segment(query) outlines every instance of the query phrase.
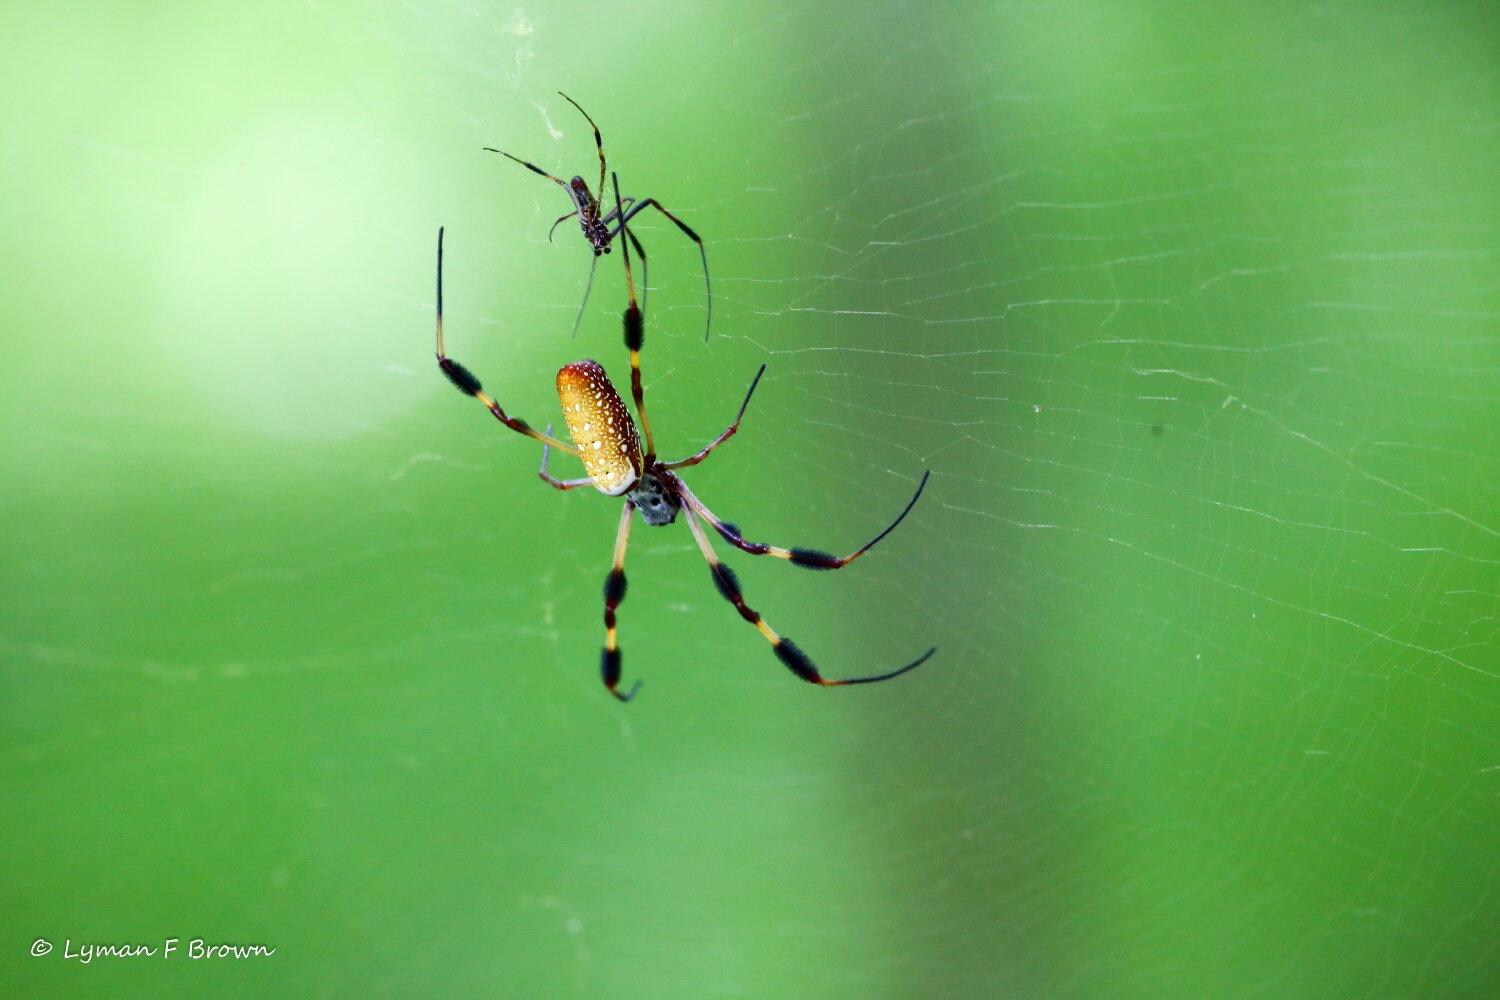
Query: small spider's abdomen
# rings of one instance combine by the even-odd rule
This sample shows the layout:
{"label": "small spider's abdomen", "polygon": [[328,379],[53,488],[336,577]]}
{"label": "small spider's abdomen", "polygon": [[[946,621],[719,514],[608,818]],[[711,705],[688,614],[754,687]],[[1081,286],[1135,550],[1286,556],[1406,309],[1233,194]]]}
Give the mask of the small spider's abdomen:
{"label": "small spider's abdomen", "polygon": [[566,365],[557,374],[557,388],[568,430],[587,472],[597,489],[609,495],[620,496],[632,488],[640,478],[643,461],[637,428],[628,410],[609,380],[602,366],[594,360],[584,360]]}

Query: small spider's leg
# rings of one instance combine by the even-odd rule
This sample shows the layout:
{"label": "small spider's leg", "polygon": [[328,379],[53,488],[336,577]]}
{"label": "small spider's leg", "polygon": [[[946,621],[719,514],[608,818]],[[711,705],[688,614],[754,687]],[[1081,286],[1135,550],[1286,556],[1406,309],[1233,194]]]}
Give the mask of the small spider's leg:
{"label": "small spider's leg", "polygon": [[597,189],[602,193],[604,189],[604,183],[606,175],[606,160],[602,145],[602,136],[597,125],[583,108],[575,101],[560,91],[558,93],[582,113],[592,128],[601,165],[601,170],[599,182]]}
{"label": "small spider's leg", "polygon": [[571,192],[571,186],[566,182],[531,163],[502,150],[490,147],[483,147],[484,151],[489,151],[498,153],[509,158],[536,173],[548,178]]}
{"label": "small spider's leg", "polygon": [[627,500],[624,505],[614,551],[612,566],[604,586],[604,618],[606,629],[606,641],[601,658],[601,670],[603,682],[610,692],[622,702],[629,702],[640,688],[641,681],[637,680],[628,693],[622,694],[618,689],[621,673],[621,652],[617,642],[616,609],[625,597],[627,583],[623,564],[634,505]]}
{"label": "small spider's leg", "polygon": [[[644,406],[644,395],[640,369],[640,352],[644,338],[644,322],[642,313],[637,303],[630,260],[629,245],[631,241],[627,240],[622,246],[629,298],[627,308],[623,316],[625,343],[630,353],[631,367],[632,393],[641,428],[645,438],[644,467],[649,468],[655,460],[656,455],[652,431]],[[618,212],[620,205],[620,199],[617,175],[612,176]]]}
{"label": "small spider's leg", "polygon": [[598,255],[590,257],[590,269],[583,298],[573,326],[571,337],[575,340],[590,296],[597,266]]}
{"label": "small spider's leg", "polygon": [[507,415],[495,400],[483,391],[480,380],[462,364],[447,356],[444,349],[443,329],[442,274],[444,228],[440,228],[437,256],[436,315],[436,354],[441,370],[458,389],[467,395],[475,397],[488,408],[495,417],[511,429],[576,456],[580,453],[576,448],[551,436],[537,431],[522,419]]}
{"label": "small spider's leg", "polygon": [[[550,453],[550,444],[544,444],[539,472],[539,477],[559,490],[567,490],[585,486],[593,485],[593,481],[590,477],[568,480],[562,480],[552,476],[547,470]],[[553,428],[550,423],[546,429],[546,435],[551,436]]]}
{"label": "small spider's leg", "polygon": [[673,462],[663,463],[667,469],[674,469],[695,465],[702,461],[717,447],[736,433],[752,395],[767,366],[762,364],[752,382],[735,419],[724,431],[704,448],[691,457]]}
{"label": "small spider's leg", "polygon": [[558,225],[570,218],[574,217],[579,213],[576,207],[574,210],[562,216],[555,220],[553,225],[549,230],[548,241],[553,242],[553,236]]}
{"label": "small spider's leg", "polygon": [[930,649],[916,660],[900,668],[881,674],[850,678],[826,678],[821,675],[808,656],[789,640],[775,632],[756,611],[745,603],[736,574],[719,560],[697,518],[690,503],[682,508],[694,537],[709,564],[715,584],[721,595],[734,606],[741,616],[757,628],[771,643],[776,656],[799,678],[808,682],[827,686],[870,683],[891,679],[915,668],[927,660],[935,652],[936,646]]}
{"label": "small spider's leg", "polygon": [[[633,197],[626,196],[619,199],[616,207],[609,210],[607,214],[601,215],[598,220],[602,225],[609,227],[624,214],[635,201]],[[611,241],[619,234],[621,228],[617,227],[609,233]],[[635,245],[638,252],[642,253],[638,241]],[[606,192],[601,190],[601,196]]]}
{"label": "small spider's leg", "polygon": [[653,198],[638,200],[632,207],[622,212],[616,224],[616,233],[622,229],[626,229],[633,218],[646,207],[654,207],[676,225],[680,230],[697,244],[703,268],[707,308],[707,315],[705,329],[705,341],[707,341],[712,317],[712,301],[711,284],[704,243],[696,232],[667,210]]}
{"label": "small spider's leg", "polygon": [[824,551],[803,547],[783,548],[759,542],[748,541],[742,537],[736,525],[717,519],[680,479],[680,490],[685,501],[714,526],[721,536],[741,550],[753,555],[771,555],[788,560],[805,568],[820,570],[837,569],[853,561],[883,539],[897,527],[914,506],[924,489],[931,471],[925,471],[915,493],[904,509],[891,523],[872,539],[848,555],[840,557]]}

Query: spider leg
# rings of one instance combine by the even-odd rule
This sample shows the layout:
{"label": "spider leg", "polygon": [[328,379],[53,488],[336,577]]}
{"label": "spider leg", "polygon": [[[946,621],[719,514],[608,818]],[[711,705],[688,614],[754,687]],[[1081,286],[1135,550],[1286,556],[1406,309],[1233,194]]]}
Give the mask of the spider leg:
{"label": "spider leg", "polygon": [[583,108],[575,100],[560,91],[558,93],[579,110],[592,127],[601,166],[600,178],[597,189],[602,193],[606,174],[606,160],[602,145],[602,136],[597,125]]}
{"label": "spider leg", "polygon": [[925,471],[915,493],[904,509],[891,523],[872,539],[848,555],[839,557],[824,551],[802,547],[784,548],[747,540],[742,537],[737,526],[716,517],[692,492],[683,482],[677,481],[686,504],[712,524],[722,537],[743,551],[753,555],[769,554],[809,569],[826,570],[838,569],[859,557],[892,532],[912,509],[923,492],[931,471]]}
{"label": "spider leg", "polygon": [[[645,410],[640,368],[640,352],[644,338],[644,322],[642,313],[637,303],[630,261],[629,245],[633,240],[627,240],[622,246],[629,298],[627,308],[623,316],[624,338],[630,353],[632,393],[637,413],[645,440],[644,467],[648,468],[654,463],[656,455],[651,427]],[[615,211],[620,211],[621,200],[619,192],[617,175],[611,174],[617,204]]]}
{"label": "spider leg", "polygon": [[[632,197],[626,196],[619,199],[615,208],[611,208],[608,213],[600,216],[599,220],[604,226],[609,226],[616,222],[637,200]],[[617,227],[610,235],[611,239],[615,238],[620,231]],[[638,241],[635,245],[638,252],[642,252]]]}
{"label": "spider leg", "polygon": [[646,207],[653,207],[675,224],[681,231],[697,244],[704,272],[707,313],[705,329],[705,341],[707,341],[712,315],[712,297],[709,270],[706,258],[706,250],[703,242],[696,232],[667,210],[653,198],[638,199],[628,210],[622,211],[618,217],[612,237],[622,230],[628,231],[628,226],[631,220]]}
{"label": "spider leg", "polygon": [[641,297],[641,306],[643,313],[646,309],[649,293],[649,272],[646,252],[632,230],[628,227],[622,227],[625,235],[640,258],[642,274]]}
{"label": "spider leg", "polygon": [[576,207],[574,210],[562,216],[555,220],[553,225],[549,230],[548,240],[552,243],[555,230],[560,223],[574,217],[579,213]]}
{"label": "spider leg", "polygon": [[690,528],[710,567],[715,584],[720,594],[733,605],[742,617],[753,625],[771,642],[775,656],[798,677],[807,682],[828,686],[879,682],[893,678],[911,670],[925,662],[935,652],[936,646],[930,649],[916,660],[895,670],[875,675],[850,678],[827,678],[821,675],[809,657],[792,642],[774,631],[757,612],[746,604],[735,573],[719,560],[698,520],[691,504],[682,507]]}
{"label": "spider leg", "polygon": [[752,395],[767,367],[763,363],[752,382],[735,419],[729,426],[704,448],[689,458],[673,462],[663,463],[667,469],[674,469],[695,465],[702,461],[717,447],[736,433]]}
{"label": "spider leg", "polygon": [[[649,292],[649,271],[646,251],[632,230],[627,227],[621,227],[610,233],[608,238],[612,241],[623,231],[640,259],[642,278],[640,301],[642,313],[646,311]],[[635,202],[633,198],[625,197],[617,199],[617,207],[613,208],[599,219],[600,224],[607,227]]]}
{"label": "spider leg", "polygon": [[601,658],[601,671],[604,684],[613,695],[622,702],[628,702],[635,696],[641,684],[638,679],[628,692],[623,694],[618,689],[621,673],[621,652],[617,642],[616,609],[625,597],[627,583],[623,564],[634,505],[626,500],[617,535],[612,565],[604,586],[604,619],[606,630],[606,639]]}
{"label": "spider leg", "polygon": [[590,296],[597,266],[598,255],[590,257],[590,269],[586,284],[585,292],[579,308],[571,334],[571,338],[575,339]]}
{"label": "spider leg", "polygon": [[[552,476],[547,470],[550,453],[550,444],[544,444],[539,472],[539,477],[559,490],[568,490],[584,486],[593,485],[593,480],[589,477],[567,480],[563,480]],[[553,427],[549,424],[546,430],[547,435],[551,435]]]}
{"label": "spider leg", "polygon": [[537,431],[520,418],[507,415],[497,402],[484,392],[480,380],[462,364],[447,356],[444,349],[443,329],[442,270],[444,229],[440,227],[437,256],[436,316],[436,356],[441,369],[453,384],[465,394],[476,398],[487,407],[494,416],[509,428],[574,455],[580,454],[576,448],[551,436]]}
{"label": "spider leg", "polygon": [[571,186],[566,182],[531,163],[497,148],[483,147],[484,151],[489,151],[498,153],[509,158],[534,172],[555,182],[570,192],[571,199]]}

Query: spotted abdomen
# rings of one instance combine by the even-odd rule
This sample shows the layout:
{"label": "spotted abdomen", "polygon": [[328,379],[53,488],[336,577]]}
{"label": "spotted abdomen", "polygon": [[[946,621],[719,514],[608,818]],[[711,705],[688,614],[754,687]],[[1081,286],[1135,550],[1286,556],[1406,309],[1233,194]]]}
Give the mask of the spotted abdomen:
{"label": "spotted abdomen", "polygon": [[584,360],[566,365],[558,372],[557,387],[566,424],[587,472],[597,489],[608,495],[619,496],[631,489],[640,478],[643,461],[638,432],[630,413],[609,380],[602,366],[594,360]]}

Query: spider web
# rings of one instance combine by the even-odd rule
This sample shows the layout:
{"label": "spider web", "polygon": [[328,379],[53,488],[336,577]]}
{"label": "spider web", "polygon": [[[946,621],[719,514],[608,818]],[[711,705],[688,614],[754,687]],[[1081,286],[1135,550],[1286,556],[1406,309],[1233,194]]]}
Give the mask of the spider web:
{"label": "spider web", "polygon": [[[628,4],[600,27],[591,9],[341,4],[195,14],[137,50],[146,25],[96,22],[80,80],[7,114],[53,161],[7,166],[11,189],[43,193],[12,211],[15,328],[49,336],[9,343],[7,547],[5,794],[22,818],[4,837],[9,908],[0,976],[19,995],[260,995],[314,982],[320,995],[569,996],[1488,997],[1493,987],[1500,694],[1495,93],[1492,5],[789,5],[769,11]],[[739,435],[685,477],[709,506],[757,540],[849,552],[889,523],[929,468],[929,490],[893,535],[838,574],[725,552],[753,605],[835,677],[889,669],[937,645],[932,661],[890,685],[820,691],[797,683],[717,594],[685,525],[632,531],[621,625],[626,681],[646,684],[624,709],[597,686],[600,596],[619,506],[588,489],[557,494],[535,479],[536,449],[450,390],[430,361],[434,230],[446,225],[447,346],[510,411],[539,426],[558,419],[551,378],[563,362],[597,357],[625,387],[620,255],[601,258],[576,343],[567,339],[589,272],[586,252],[556,185],[480,148],[496,145],[563,177],[597,175],[591,134],[558,87],[595,117],[625,196],[656,198],[706,238],[715,295],[708,342],[697,248],[652,212],[636,217],[650,262],[644,378],[661,453],[689,455],[729,422],[759,364],[768,366]],[[276,957],[192,975],[171,959],[63,959],[63,943],[200,938],[277,946]],[[20,954],[38,936],[58,946],[47,958]],[[22,59],[12,93],[36,88]]]}

